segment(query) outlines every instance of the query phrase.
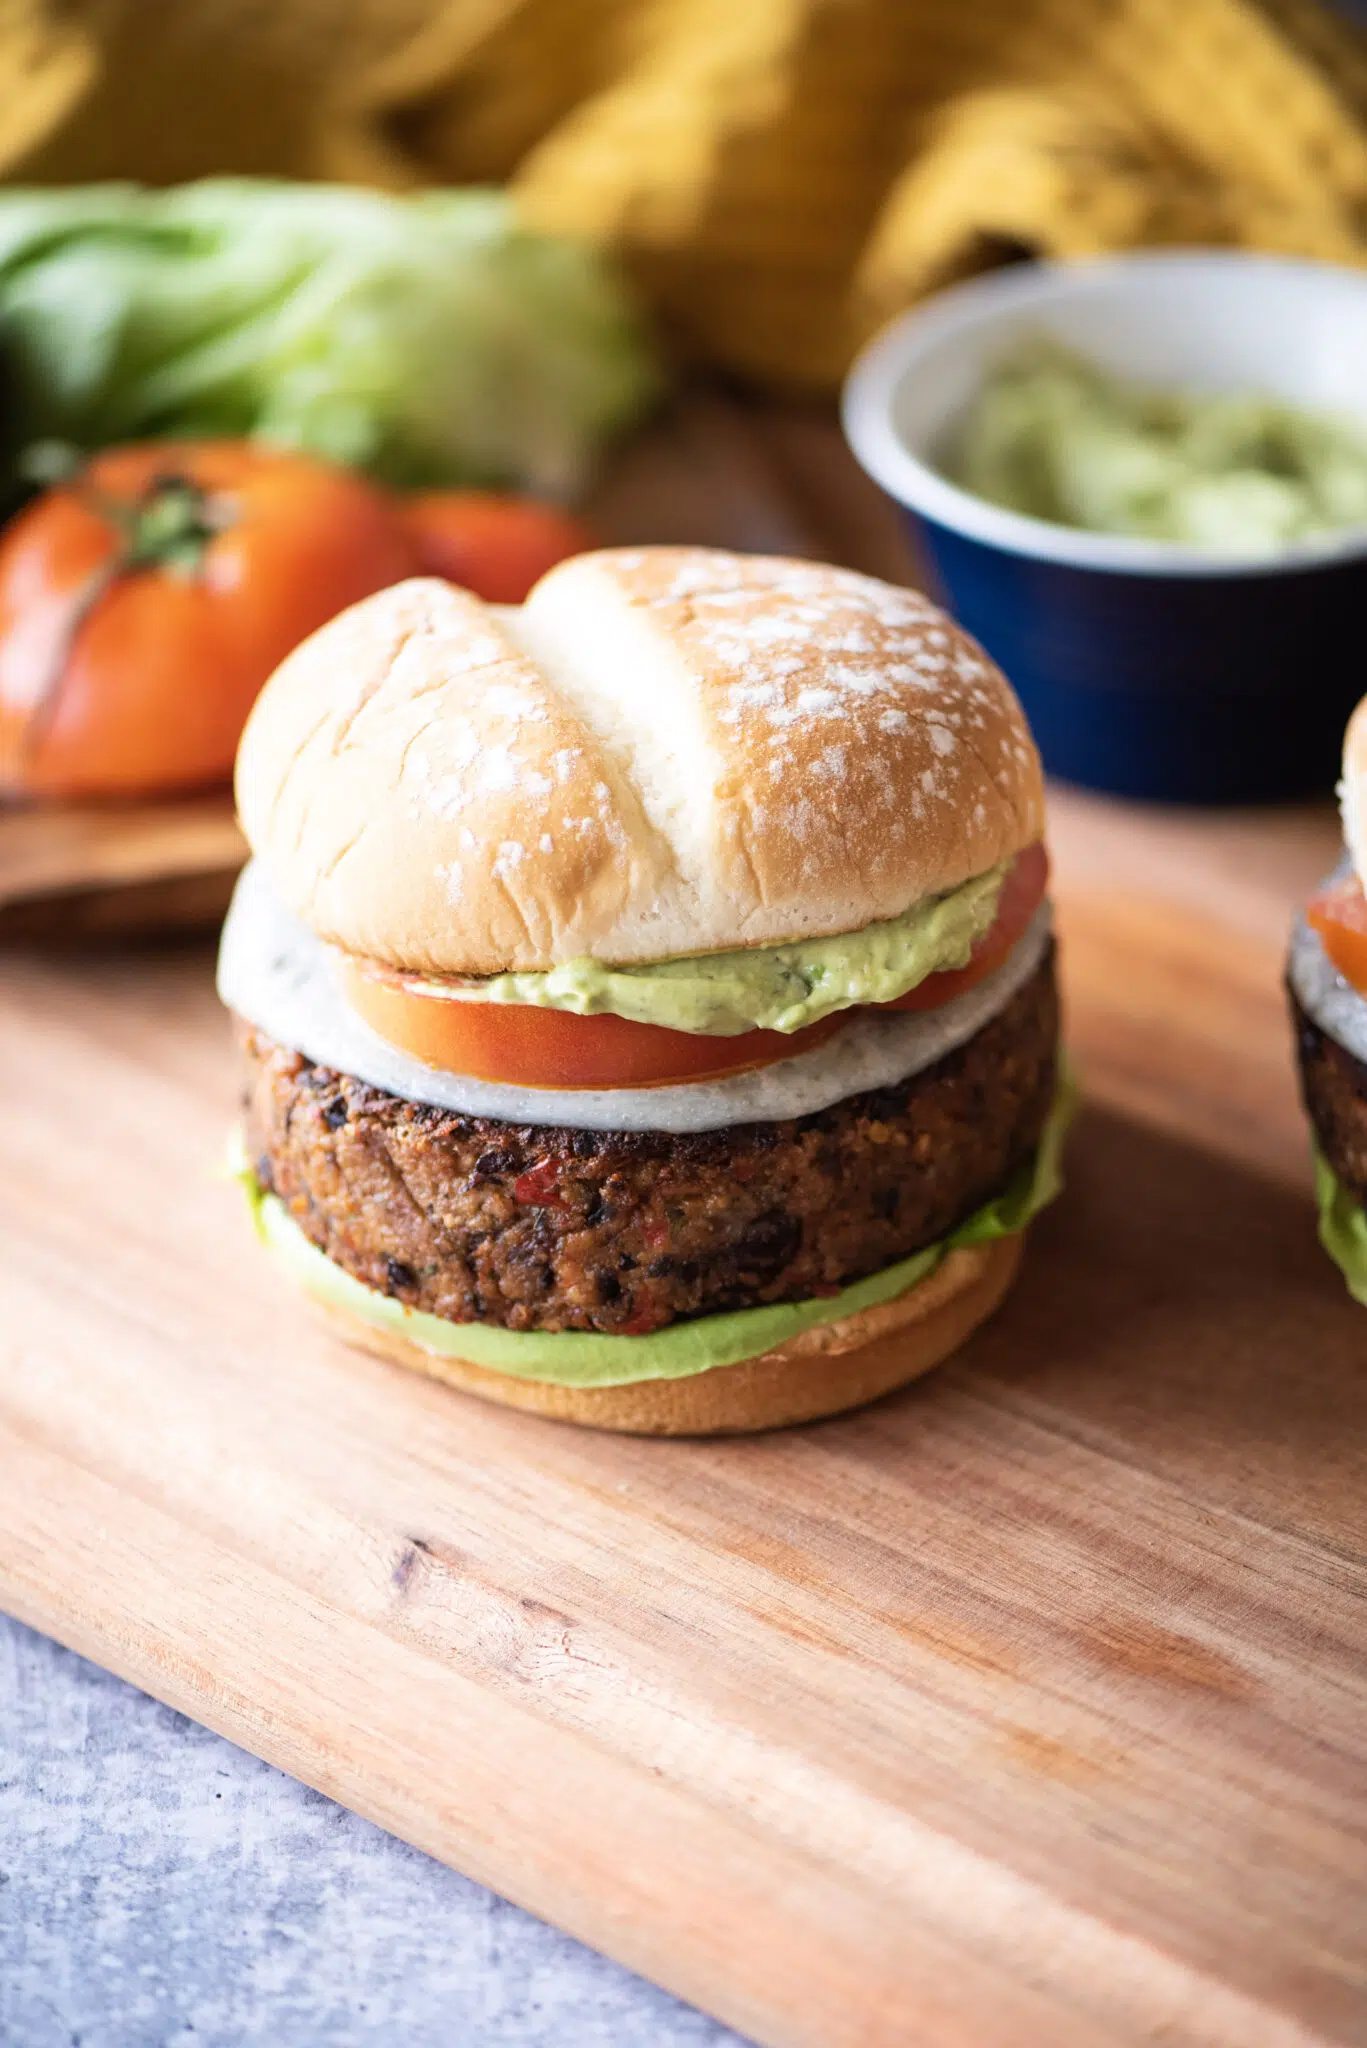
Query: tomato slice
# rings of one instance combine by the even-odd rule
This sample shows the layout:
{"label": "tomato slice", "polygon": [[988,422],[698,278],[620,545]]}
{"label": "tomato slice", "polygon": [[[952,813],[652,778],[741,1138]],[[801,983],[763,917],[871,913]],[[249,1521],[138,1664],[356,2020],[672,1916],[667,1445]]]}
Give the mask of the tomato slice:
{"label": "tomato slice", "polygon": [[838,1013],[791,1035],[759,1029],[726,1038],[683,1032],[606,1014],[588,1016],[525,1005],[483,1003],[412,991],[400,978],[374,963],[343,962],[344,991],[353,1008],[383,1039],[429,1064],[479,1079],[526,1087],[573,1088],[651,1087],[746,1072],[796,1055],[826,1040],[846,1022],[851,1012]]}
{"label": "tomato slice", "polygon": [[964,968],[932,974],[902,996],[875,1007],[897,1011],[920,1011],[936,1008],[975,986],[1002,963],[1028,927],[1045,892],[1050,869],[1045,845],[1037,842],[1019,855],[1003,881],[995,922],[975,944],[969,963]]}
{"label": "tomato slice", "polygon": [[[386,1041],[434,1067],[505,1085],[569,1089],[649,1087],[714,1078],[750,1071],[792,1057],[824,1042],[860,1011],[851,1007],[790,1035],[760,1028],[728,1037],[684,1032],[606,1014],[587,1016],[529,1005],[481,1003],[454,985],[448,996],[433,982],[414,987],[412,979],[374,962],[348,959],[341,962],[345,996],[362,1019]],[[974,986],[1005,958],[1032,919],[1047,883],[1048,859],[1042,844],[1023,851],[1004,880],[996,919],[965,968],[932,975],[902,997],[874,1008],[907,1011],[931,1009]]]}
{"label": "tomato slice", "polygon": [[1307,921],[1318,934],[1333,965],[1359,992],[1367,995],[1367,897],[1358,876],[1350,875],[1329,884],[1310,899],[1306,912]]}

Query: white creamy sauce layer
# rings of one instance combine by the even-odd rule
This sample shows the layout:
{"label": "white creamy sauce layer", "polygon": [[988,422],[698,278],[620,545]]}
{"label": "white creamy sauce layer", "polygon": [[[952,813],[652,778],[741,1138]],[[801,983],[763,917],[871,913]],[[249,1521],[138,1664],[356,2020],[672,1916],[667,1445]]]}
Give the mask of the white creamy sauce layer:
{"label": "white creamy sauce layer", "polygon": [[[1329,958],[1318,935],[1301,916],[1293,929],[1288,962],[1288,979],[1303,1009],[1327,1035],[1358,1059],[1367,1064],[1367,1001],[1340,973]],[[1331,879],[1338,879],[1352,871],[1346,855]]]}
{"label": "white creamy sauce layer", "polygon": [[329,949],[280,903],[258,862],[251,863],[240,878],[226,922],[219,955],[218,990],[224,1004],[279,1044],[298,1051],[313,1063],[355,1075],[387,1092],[454,1112],[504,1121],[601,1130],[656,1130],[681,1134],[807,1115],[864,1090],[891,1086],[922,1070],[968,1040],[1008,1003],[1040,963],[1052,926],[1046,902],[1005,962],[975,988],[930,1012],[862,1014],[821,1046],[756,1071],[715,1080],[642,1089],[570,1090],[517,1087],[465,1077],[429,1066],[385,1042],[356,1015],[341,995]]}

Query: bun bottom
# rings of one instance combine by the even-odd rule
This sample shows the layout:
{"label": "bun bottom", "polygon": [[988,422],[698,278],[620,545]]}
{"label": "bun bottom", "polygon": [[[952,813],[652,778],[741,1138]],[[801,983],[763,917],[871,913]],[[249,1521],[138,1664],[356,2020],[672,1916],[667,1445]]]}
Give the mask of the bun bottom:
{"label": "bun bottom", "polygon": [[1019,1269],[1024,1237],[1018,1235],[951,1251],[932,1274],[901,1298],[813,1329],[756,1358],[675,1379],[644,1380],[620,1386],[582,1387],[519,1379],[459,1359],[440,1356],[395,1333],[375,1328],[331,1305],[316,1304],[345,1341],[482,1398],[560,1421],[624,1433],[664,1436],[704,1436],[748,1433],[827,1417],[874,1400],[920,1377],[952,1353],[1000,1305]]}

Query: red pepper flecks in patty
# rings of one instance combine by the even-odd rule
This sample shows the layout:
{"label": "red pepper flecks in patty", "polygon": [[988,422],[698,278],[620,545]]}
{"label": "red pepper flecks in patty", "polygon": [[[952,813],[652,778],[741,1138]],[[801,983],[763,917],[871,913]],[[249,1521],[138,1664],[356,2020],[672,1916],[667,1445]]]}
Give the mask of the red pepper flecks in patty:
{"label": "red pepper flecks in patty", "polygon": [[559,1167],[553,1159],[547,1157],[540,1160],[530,1169],[518,1177],[512,1184],[512,1193],[519,1203],[530,1205],[567,1207],[559,1188]]}

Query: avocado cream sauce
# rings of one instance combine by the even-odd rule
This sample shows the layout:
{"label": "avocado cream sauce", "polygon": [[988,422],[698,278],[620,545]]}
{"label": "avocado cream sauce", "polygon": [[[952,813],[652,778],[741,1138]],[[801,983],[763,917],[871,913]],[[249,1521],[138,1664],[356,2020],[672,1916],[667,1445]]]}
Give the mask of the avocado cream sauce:
{"label": "avocado cream sauce", "polygon": [[1257,392],[1205,392],[1150,387],[1110,376],[1096,364],[1039,338],[998,364],[972,402],[944,456],[945,474],[979,496],[1017,512],[1085,530],[1176,543],[1215,553],[1258,555],[1367,522],[1367,435],[1360,421],[1304,410]]}
{"label": "avocado cream sauce", "polygon": [[894,1000],[934,973],[966,966],[974,944],[993,924],[1006,865],[1001,865],[944,895],[923,900],[898,917],[872,924],[857,932],[783,945],[616,967],[585,957],[564,963],[545,973],[507,973],[477,984],[479,1001],[547,1007],[584,1015],[607,1013],[691,1033],[727,1036],[762,1027],[789,1035],[849,1006]]}

